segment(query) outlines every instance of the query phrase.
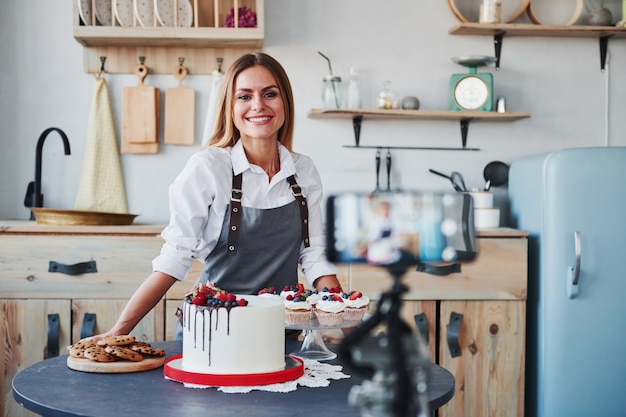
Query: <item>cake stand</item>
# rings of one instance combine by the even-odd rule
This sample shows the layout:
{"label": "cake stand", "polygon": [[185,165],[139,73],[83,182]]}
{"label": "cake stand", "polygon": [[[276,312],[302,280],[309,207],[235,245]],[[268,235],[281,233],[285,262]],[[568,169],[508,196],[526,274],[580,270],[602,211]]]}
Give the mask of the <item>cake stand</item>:
{"label": "cake stand", "polygon": [[362,322],[362,320],[349,321],[345,320],[337,325],[321,325],[317,319],[310,319],[307,323],[300,325],[285,325],[285,328],[291,330],[304,330],[304,339],[299,350],[289,353],[291,355],[306,359],[319,360],[331,360],[337,357],[337,354],[330,350],[326,345],[323,339],[321,332],[325,330],[352,328],[359,326]]}

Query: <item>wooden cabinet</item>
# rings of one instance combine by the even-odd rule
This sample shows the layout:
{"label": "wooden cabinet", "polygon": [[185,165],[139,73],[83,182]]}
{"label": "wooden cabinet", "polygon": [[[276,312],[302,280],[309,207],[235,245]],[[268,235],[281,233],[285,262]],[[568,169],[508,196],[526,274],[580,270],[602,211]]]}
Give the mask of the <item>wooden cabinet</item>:
{"label": "wooden cabinet", "polygon": [[[0,327],[1,331],[0,352],[0,393],[0,408],[5,416],[15,417],[33,415],[14,401],[11,392],[11,382],[14,375],[25,367],[52,356],[65,354],[67,346],[80,339],[83,328],[96,334],[106,330],[114,325],[130,296],[151,271],[151,261],[160,249],[162,242],[158,235],[163,227],[155,226],[56,226],[37,225],[32,222],[0,222]],[[166,300],[162,300],[131,332],[141,340],[150,341],[164,340]],[[82,264],[84,271],[78,271]]]}
{"label": "wooden cabinet", "polygon": [[[502,417],[522,417],[524,401],[525,331],[527,285],[527,233],[509,229],[478,231],[478,256],[473,262],[461,264],[461,272],[445,276],[437,276],[415,271],[407,272],[402,281],[410,288],[404,297],[402,316],[417,332],[415,316],[423,322],[422,331],[428,334],[428,344],[433,360],[454,374],[456,382],[456,391],[452,400],[439,411],[441,417],[462,417],[494,415]],[[384,269],[363,265],[351,265],[350,288],[360,290],[374,300],[391,286],[392,279]]]}
{"label": "wooden cabinet", "polygon": [[[108,73],[133,73],[140,56],[144,58],[150,73],[171,74],[181,57],[190,74],[209,74],[217,69],[217,58],[222,59],[225,68],[243,53],[261,50],[264,39],[264,0],[199,0],[149,1],[141,2],[142,11],[122,9],[131,2],[97,2],[74,0],[73,17],[73,33],[76,40],[84,46],[84,63],[87,72],[96,73],[101,69],[100,57],[106,57],[104,68]],[[233,19],[234,27],[225,27],[229,14],[239,13],[244,8],[256,14],[256,27],[239,26],[239,19]],[[189,19],[175,18],[174,8]],[[172,5],[172,10],[167,9],[159,12],[158,3],[161,8]],[[98,13],[92,12],[91,6],[96,6]],[[169,12],[169,19],[160,18]],[[104,11],[103,5],[108,6]]]}

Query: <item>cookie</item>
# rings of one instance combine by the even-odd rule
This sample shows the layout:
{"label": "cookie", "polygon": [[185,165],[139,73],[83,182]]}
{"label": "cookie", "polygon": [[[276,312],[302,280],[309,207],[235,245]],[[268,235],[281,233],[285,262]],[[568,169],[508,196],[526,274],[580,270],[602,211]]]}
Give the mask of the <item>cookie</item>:
{"label": "cookie", "polygon": [[84,357],[92,361],[97,362],[114,362],[117,360],[116,356],[106,352],[105,348],[98,346],[88,347],[84,352]]}
{"label": "cookie", "polygon": [[138,345],[130,347],[134,351],[145,355],[162,357],[166,354],[164,350],[150,346],[143,346]]}
{"label": "cookie", "polygon": [[140,353],[126,347],[122,346],[105,346],[105,351],[121,359],[137,362],[142,361],[144,357]]}
{"label": "cookie", "polygon": [[119,335],[117,336],[111,336],[100,339],[97,343],[100,346],[121,346],[128,345],[132,343],[136,340],[135,336],[131,335]]}
{"label": "cookie", "polygon": [[87,348],[96,346],[96,342],[92,340],[85,339],[78,342],[70,346],[69,345],[70,356],[77,358],[85,358],[84,353]]}

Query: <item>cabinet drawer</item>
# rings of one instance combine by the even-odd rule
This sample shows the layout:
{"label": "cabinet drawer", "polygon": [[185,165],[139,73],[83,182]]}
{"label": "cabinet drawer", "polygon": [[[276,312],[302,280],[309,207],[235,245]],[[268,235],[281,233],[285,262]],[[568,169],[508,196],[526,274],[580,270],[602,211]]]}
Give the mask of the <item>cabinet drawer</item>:
{"label": "cabinet drawer", "polygon": [[[101,298],[128,298],[152,270],[151,260],[159,253],[163,241],[158,236],[107,236],[65,235],[61,236],[49,235],[29,235],[7,236],[0,236],[0,298]],[[70,265],[90,261],[95,261],[97,272],[73,275],[56,272],[49,272],[49,261]]]}
{"label": "cabinet drawer", "polygon": [[[410,300],[466,300],[489,299],[526,299],[527,293],[527,238],[479,238],[477,242],[478,248],[478,254],[475,260],[461,265],[461,272],[444,276],[438,276],[411,270],[404,275],[403,282],[410,288],[404,298]],[[371,297],[378,298],[377,294],[388,290],[393,280],[384,268],[362,265],[352,265],[351,276],[351,288],[357,289]]]}

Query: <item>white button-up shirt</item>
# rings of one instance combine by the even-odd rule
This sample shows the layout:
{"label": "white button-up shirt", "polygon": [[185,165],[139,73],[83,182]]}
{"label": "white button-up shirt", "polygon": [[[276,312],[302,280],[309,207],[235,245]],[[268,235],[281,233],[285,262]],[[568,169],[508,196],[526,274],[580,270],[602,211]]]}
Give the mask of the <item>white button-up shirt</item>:
{"label": "white button-up shirt", "polygon": [[280,170],[270,181],[262,168],[248,162],[240,140],[233,147],[223,148],[210,147],[191,156],[183,170],[169,187],[170,217],[169,225],[164,229],[161,235],[165,241],[159,256],[153,260],[153,270],[162,272],[184,281],[194,258],[203,262],[215,247],[219,238],[227,206],[230,202],[233,174],[242,173],[242,205],[253,208],[268,209],[284,206],[295,199],[286,178],[293,173],[308,203],[310,247],[306,248],[301,244],[299,261],[310,287],[319,276],[336,274],[336,267],[327,261],[325,254],[325,242],[321,203],[323,196],[321,182],[318,171],[309,157],[289,151],[279,143]]}

